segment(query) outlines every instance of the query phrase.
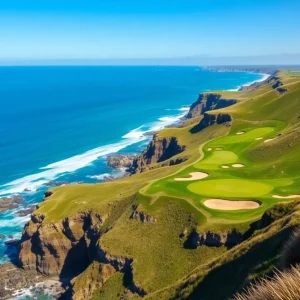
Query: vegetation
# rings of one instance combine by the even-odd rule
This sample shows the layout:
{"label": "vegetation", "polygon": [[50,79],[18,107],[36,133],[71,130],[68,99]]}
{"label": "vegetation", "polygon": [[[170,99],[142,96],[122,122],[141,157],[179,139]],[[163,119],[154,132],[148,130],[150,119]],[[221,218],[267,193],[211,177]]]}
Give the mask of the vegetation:
{"label": "vegetation", "polygon": [[[54,223],[81,212],[92,211],[101,215],[105,219],[97,246],[113,257],[132,259],[133,282],[145,291],[147,299],[228,299],[259,276],[270,272],[278,265],[280,249],[287,238],[300,221],[300,209],[297,200],[300,190],[299,156],[300,144],[300,78],[287,72],[280,72],[272,81],[248,92],[220,92],[224,99],[238,99],[237,104],[219,110],[209,111],[208,115],[229,114],[232,118],[232,124],[215,124],[195,133],[191,130],[200,122],[201,116],[187,121],[181,128],[168,128],[159,132],[158,137],[176,136],[181,145],[186,145],[185,151],[171,158],[188,157],[185,161],[178,165],[162,167],[163,163],[154,164],[151,170],[112,182],[92,185],[73,185],[52,189],[53,195],[41,204],[36,213],[45,216],[44,223]],[[139,294],[127,288],[124,271],[118,270],[93,293],[93,300],[99,297],[104,299],[139,298]],[[196,245],[193,249],[186,246],[193,232],[200,234],[210,232],[214,239],[220,239],[234,230],[242,236],[242,242],[231,249],[223,243],[219,246]],[[208,199],[256,201],[260,206],[253,209],[227,210],[208,208],[204,203]],[[289,273],[279,274],[275,284],[280,285],[285,280],[299,280],[299,272],[293,268]],[[206,172],[208,177],[194,181],[177,181],[176,178],[189,177],[191,172]],[[132,217],[135,209],[156,219],[154,223]],[[87,269],[75,283],[76,289],[80,289],[91,270]],[[263,281],[259,288],[261,294],[269,285],[269,281]],[[236,299],[257,299],[244,295]],[[253,287],[249,290],[252,296],[258,291]],[[96,278],[97,268],[92,268],[92,275]]]}

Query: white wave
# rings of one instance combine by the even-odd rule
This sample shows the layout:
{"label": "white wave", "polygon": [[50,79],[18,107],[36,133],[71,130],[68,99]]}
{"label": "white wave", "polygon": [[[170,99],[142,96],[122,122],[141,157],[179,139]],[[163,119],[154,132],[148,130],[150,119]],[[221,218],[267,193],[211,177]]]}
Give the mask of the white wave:
{"label": "white wave", "polygon": [[134,138],[127,138],[118,143],[102,146],[86,152],[82,154],[71,157],[70,158],[53,163],[41,168],[42,172],[37,173],[23,177],[8,183],[0,186],[0,195],[7,195],[11,194],[20,193],[27,189],[31,191],[35,191],[41,186],[45,183],[55,179],[60,176],[64,174],[73,172],[89,165],[98,158],[107,155],[111,153],[115,153],[128,146],[132,144],[136,143],[145,139],[146,137],[141,136]]}
{"label": "white wave", "polygon": [[109,173],[105,173],[104,174],[96,175],[88,176],[86,177],[93,179],[102,180],[105,178],[103,177],[110,176],[110,174]]}
{"label": "white wave", "polygon": [[30,215],[26,215],[28,216],[19,217],[15,217],[12,219],[0,219],[0,228],[9,227],[23,227],[25,223],[29,221],[30,219]]}
{"label": "white wave", "polygon": [[185,106],[181,108],[180,107],[179,111],[189,111],[190,107],[189,106]]}
{"label": "white wave", "polygon": [[234,91],[234,92],[238,91],[243,87],[248,87],[253,84],[257,82],[262,82],[268,79],[271,75],[262,73],[251,73],[253,74],[257,74],[262,76],[261,78],[247,83],[243,85],[239,86],[238,87],[233,89],[229,89],[228,91]]}
{"label": "white wave", "polygon": [[34,192],[44,184],[57,178],[62,175],[73,172],[89,165],[100,157],[102,157],[112,153],[116,153],[130,145],[149,139],[149,137],[144,134],[155,131],[158,131],[179,121],[185,115],[188,108],[184,107],[178,109],[184,113],[176,115],[160,117],[156,122],[145,124],[137,128],[132,130],[123,136],[120,142],[99,147],[63,160],[56,162],[40,168],[40,172],[23,177],[0,186],[0,195],[8,195],[25,192]]}
{"label": "white wave", "polygon": [[135,139],[137,138],[138,139],[143,137],[145,132],[140,129],[144,127],[142,126],[141,126],[137,128],[132,130],[121,138],[132,139],[132,138]]}

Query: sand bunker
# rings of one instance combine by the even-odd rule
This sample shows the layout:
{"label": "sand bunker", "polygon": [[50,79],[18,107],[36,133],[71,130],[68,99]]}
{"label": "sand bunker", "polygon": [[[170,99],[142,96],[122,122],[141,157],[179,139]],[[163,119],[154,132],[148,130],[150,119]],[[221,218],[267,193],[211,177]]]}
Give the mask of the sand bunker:
{"label": "sand bunker", "polygon": [[218,199],[209,199],[204,202],[204,205],[209,208],[213,209],[222,210],[234,210],[251,209],[255,209],[259,207],[261,205],[260,204],[254,201],[237,201]]}
{"label": "sand bunker", "polygon": [[207,151],[211,151],[212,149],[213,148],[208,148]]}
{"label": "sand bunker", "polygon": [[231,168],[230,167],[226,165],[222,165],[222,168],[225,169]]}
{"label": "sand bunker", "polygon": [[276,139],[277,138],[273,138],[271,139],[267,139],[263,142],[266,143],[267,143],[272,141]]}
{"label": "sand bunker", "polygon": [[220,147],[219,147],[214,150],[220,151],[224,149]]}
{"label": "sand bunker", "polygon": [[239,131],[241,132],[237,132],[236,135],[241,135],[246,133],[243,131]]}
{"label": "sand bunker", "polygon": [[286,196],[274,195],[271,197],[279,199],[287,199],[300,198],[300,195],[292,195]]}
{"label": "sand bunker", "polygon": [[241,168],[245,166],[242,164],[236,163],[238,164],[233,164],[232,167],[237,168]]}
{"label": "sand bunker", "polygon": [[192,177],[184,178],[175,178],[175,181],[191,181],[203,179],[207,177],[208,175],[207,173],[201,172],[192,172],[188,174]]}
{"label": "sand bunker", "polygon": [[255,140],[262,140],[264,138],[262,137],[259,137],[255,138]]}

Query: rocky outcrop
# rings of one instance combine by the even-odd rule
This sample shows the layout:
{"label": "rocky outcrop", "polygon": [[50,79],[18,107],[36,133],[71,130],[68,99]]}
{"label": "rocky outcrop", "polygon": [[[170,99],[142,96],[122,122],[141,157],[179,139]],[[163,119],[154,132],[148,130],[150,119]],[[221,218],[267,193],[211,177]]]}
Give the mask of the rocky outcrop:
{"label": "rocky outcrop", "polygon": [[131,167],[131,166],[133,162],[136,157],[136,155],[130,155],[121,154],[117,155],[112,155],[107,157],[107,162],[108,166],[109,166],[116,169],[127,168]]}
{"label": "rocky outcrop", "polygon": [[138,220],[142,223],[154,223],[158,220],[154,217],[149,215],[142,211],[137,208],[139,207],[134,207],[134,209],[132,215],[131,214],[130,219],[133,219]]}
{"label": "rocky outcrop", "polygon": [[[149,144],[145,151],[142,152],[142,154],[136,157],[128,171],[133,174],[138,173],[144,172],[145,170],[149,169],[149,166],[158,163],[165,161],[178,154],[184,151],[185,147],[186,146],[180,145],[176,137],[167,137],[161,138],[155,135]],[[176,160],[172,160],[172,162],[170,161],[168,165],[175,164]]]}
{"label": "rocky outcrop", "polygon": [[17,208],[19,205],[24,203],[24,201],[23,197],[18,195],[13,195],[15,196],[8,197],[4,197],[0,198],[0,212],[3,212],[8,210]]}
{"label": "rocky outcrop", "polygon": [[38,207],[35,205],[30,205],[25,208],[16,212],[17,215],[23,217],[21,216],[25,216],[30,214]]}
{"label": "rocky outcrop", "polygon": [[126,282],[126,288],[131,291],[131,292],[140,295],[138,296],[142,296],[146,295],[146,294],[145,290],[141,287],[140,287],[134,282],[133,275],[133,271],[132,267],[133,259],[126,257],[122,257],[114,256],[108,253],[104,250],[102,248],[100,244],[98,244],[97,253],[98,260],[103,263],[108,264],[114,267],[115,270],[119,271],[124,273],[124,282]]}
{"label": "rocky outcrop", "polygon": [[222,108],[227,107],[236,103],[237,103],[237,100],[233,99],[226,99],[222,98],[220,94],[208,93],[202,93],[201,95],[200,93],[198,100],[192,104],[188,113],[186,117],[188,118],[192,118],[203,115],[204,113],[208,111]]}
{"label": "rocky outcrop", "polygon": [[43,223],[44,216],[37,214],[32,215],[31,219],[25,226],[19,248],[19,265],[25,270],[35,270],[47,276],[57,275],[61,277],[71,277],[77,275],[88,266],[93,257],[94,245],[99,237],[99,227],[104,221],[102,217],[97,214],[88,212],[79,214],[71,218],[67,218],[57,223]]}
{"label": "rocky outcrop", "polygon": [[204,129],[209,126],[211,126],[215,124],[223,124],[226,126],[231,126],[232,122],[232,119],[230,115],[228,114],[221,113],[217,114],[211,114],[205,113],[203,117],[199,123],[190,130],[191,133],[196,133]]}
{"label": "rocky outcrop", "polygon": [[73,280],[73,284],[72,288],[73,292],[72,299],[77,300],[87,299],[91,299],[94,292],[101,289],[103,285],[110,277],[114,275],[116,271],[115,268],[108,264],[104,264],[99,262],[93,262],[86,270],[75,279]]}
{"label": "rocky outcrop", "polygon": [[285,88],[279,87],[276,89],[279,94],[284,94],[288,92],[289,90]]}
{"label": "rocky outcrop", "polygon": [[243,238],[243,234],[242,234],[235,229],[232,230],[227,232],[222,233],[218,233],[210,231],[204,232],[205,233],[200,233],[195,230],[192,231],[188,237],[184,244],[185,248],[194,249],[203,246],[216,247],[225,246],[228,248],[230,248],[242,242]]}

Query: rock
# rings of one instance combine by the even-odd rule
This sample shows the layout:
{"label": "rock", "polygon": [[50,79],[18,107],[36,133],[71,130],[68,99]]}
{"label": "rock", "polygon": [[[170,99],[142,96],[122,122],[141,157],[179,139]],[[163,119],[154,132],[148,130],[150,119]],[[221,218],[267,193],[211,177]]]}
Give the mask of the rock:
{"label": "rock", "polygon": [[124,168],[128,168],[132,165],[133,161],[136,157],[136,155],[130,155],[120,154],[118,155],[112,155],[107,157],[107,163],[110,167],[118,169]]}
{"label": "rock", "polygon": [[213,114],[205,113],[201,121],[189,131],[192,133],[196,133],[204,129],[209,126],[211,126],[215,124],[222,124],[227,126],[231,126],[232,119],[230,115],[228,114],[221,113],[217,114]]}
{"label": "rock", "polygon": [[149,215],[142,211],[140,211],[139,212],[138,207],[134,207],[134,210],[130,218],[130,219],[134,219],[138,220],[142,223],[154,223],[158,220],[154,217]]}
{"label": "rock", "polygon": [[[185,146],[180,144],[176,137],[167,137],[161,138],[157,135],[155,135],[141,155],[137,156],[134,160],[131,167],[128,170],[131,174],[140,173],[145,171],[150,168],[151,165],[158,163],[163,162],[180,153],[185,150]],[[173,160],[171,164],[175,164],[176,160]],[[171,165],[169,161],[167,165]]]}
{"label": "rock", "polygon": [[234,99],[226,99],[222,98],[220,94],[206,93],[202,93],[201,95],[200,93],[198,100],[192,104],[188,113],[185,118],[192,118],[203,115],[204,113],[208,111],[222,108],[230,106],[238,102]]}
{"label": "rock", "polygon": [[52,194],[52,192],[51,191],[47,191],[44,193],[44,197],[47,198],[51,196]]}
{"label": "rock", "polygon": [[23,217],[21,216],[25,216],[30,214],[36,209],[36,205],[31,205],[27,207],[26,208],[21,210],[15,213],[18,214],[16,215]]}
{"label": "rock", "polygon": [[[95,290],[100,290],[104,283],[111,277],[116,273],[116,269],[110,265],[97,262],[93,262],[84,272],[83,275],[79,275],[72,283],[73,284],[72,289],[72,295],[73,293],[72,299],[76,300],[87,299],[91,299],[93,294]],[[86,276],[87,273],[90,276]]]}
{"label": "rock", "polygon": [[10,234],[8,237],[9,239],[13,239],[14,237],[14,236]]}
{"label": "rock", "polygon": [[185,243],[185,248],[195,249],[196,248],[203,246],[216,247],[225,246],[229,248],[233,247],[233,246],[237,245],[243,241],[243,235],[235,229],[232,230],[227,232],[221,233],[216,233],[211,231],[203,232],[205,233],[200,233],[195,230],[192,231],[188,237]]}
{"label": "rock", "polygon": [[22,196],[18,195],[13,195],[15,196],[8,197],[4,197],[0,198],[0,212],[3,212],[8,210],[17,208],[20,205],[18,204],[23,204],[24,200]]}
{"label": "rock", "polygon": [[48,276],[57,276],[66,277],[78,275],[90,264],[90,254],[89,245],[95,244],[99,237],[99,229],[104,220],[100,215],[88,212],[86,213],[79,213],[71,218],[67,218],[55,223],[48,223],[44,224],[44,215],[33,214],[30,221],[25,225],[22,236],[19,248],[18,261],[18,265],[27,271],[31,271],[36,270],[42,274]]}
{"label": "rock", "polygon": [[7,245],[14,246],[18,246],[20,242],[20,239],[11,239],[9,240],[8,240],[4,242],[6,246]]}
{"label": "rock", "polygon": [[65,181],[49,181],[49,182],[42,184],[45,186],[61,186],[69,184],[69,182]]}
{"label": "rock", "polygon": [[6,237],[6,235],[2,234],[0,234],[0,239],[5,239]]}

